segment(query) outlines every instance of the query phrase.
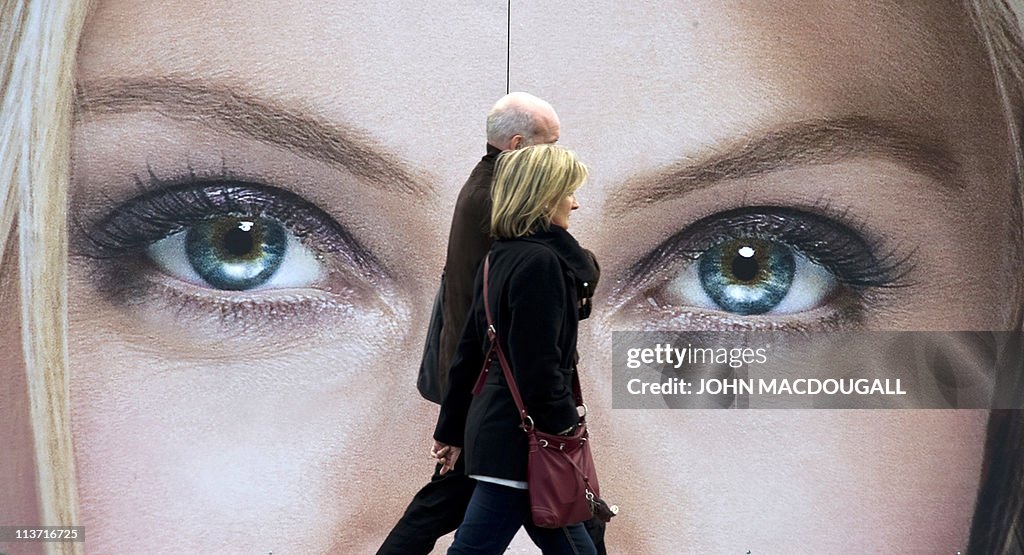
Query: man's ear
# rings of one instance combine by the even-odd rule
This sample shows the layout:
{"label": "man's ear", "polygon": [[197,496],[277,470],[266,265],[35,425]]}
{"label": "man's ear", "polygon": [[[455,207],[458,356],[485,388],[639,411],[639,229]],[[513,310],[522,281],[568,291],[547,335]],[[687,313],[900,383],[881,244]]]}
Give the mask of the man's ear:
{"label": "man's ear", "polygon": [[522,135],[514,135],[509,142],[510,150],[515,150],[521,147],[524,139]]}

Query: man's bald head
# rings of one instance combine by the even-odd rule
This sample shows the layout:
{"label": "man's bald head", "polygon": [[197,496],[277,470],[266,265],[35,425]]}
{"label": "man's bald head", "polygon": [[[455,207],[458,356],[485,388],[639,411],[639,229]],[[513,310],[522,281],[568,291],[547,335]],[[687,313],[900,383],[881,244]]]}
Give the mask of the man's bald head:
{"label": "man's bald head", "polygon": [[556,113],[549,103],[533,95],[523,92],[514,92],[504,96],[496,102],[487,117],[487,142],[493,146],[502,150],[514,150],[528,145],[556,143],[560,134],[560,123]]}

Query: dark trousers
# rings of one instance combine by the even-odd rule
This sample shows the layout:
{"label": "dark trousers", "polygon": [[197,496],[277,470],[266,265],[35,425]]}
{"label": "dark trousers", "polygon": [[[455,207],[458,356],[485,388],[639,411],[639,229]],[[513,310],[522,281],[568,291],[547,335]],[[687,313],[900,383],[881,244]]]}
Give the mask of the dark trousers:
{"label": "dark trousers", "polygon": [[[436,466],[431,480],[414,497],[401,518],[391,531],[378,551],[376,555],[428,555],[433,549],[438,538],[456,529],[462,522],[477,482],[465,476],[463,460],[460,456],[453,470],[439,476],[440,465]],[[604,543],[604,524],[593,518],[585,524],[599,555],[606,555]]]}
{"label": "dark trousers", "polygon": [[532,541],[541,549],[543,555],[596,555],[594,544],[582,523],[560,528],[541,528],[531,522],[529,494],[527,490],[486,482],[479,482],[469,503],[464,520],[456,532],[453,543],[447,555],[502,555],[519,529],[524,526]]}
{"label": "dark trousers", "polygon": [[378,551],[376,555],[428,555],[433,549],[438,538],[456,529],[462,521],[477,482],[464,474],[463,460],[460,456],[452,470],[441,476],[439,472],[441,465],[436,465],[432,479],[414,497],[401,518],[391,531]]}

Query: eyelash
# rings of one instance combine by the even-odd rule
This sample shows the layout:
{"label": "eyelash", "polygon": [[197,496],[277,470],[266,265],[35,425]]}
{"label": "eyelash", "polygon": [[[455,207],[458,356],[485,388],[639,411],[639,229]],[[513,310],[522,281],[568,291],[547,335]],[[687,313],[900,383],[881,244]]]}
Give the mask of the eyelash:
{"label": "eyelash", "polygon": [[[170,179],[161,179],[151,173],[146,181],[136,175],[135,181],[143,193],[125,202],[108,201],[102,216],[92,222],[76,221],[72,255],[94,261],[92,281],[113,303],[125,306],[156,306],[163,310],[200,317],[212,315],[227,329],[260,327],[264,331],[279,332],[300,313],[308,323],[337,310],[336,314],[349,314],[352,306],[362,306],[364,314],[391,313],[399,308],[388,300],[392,273],[342,225],[315,205],[296,194],[269,185],[238,179],[223,171],[218,175],[199,177],[190,168],[188,174]],[[278,222],[316,255],[328,272],[324,287],[280,295],[264,292],[207,290],[147,277],[158,271],[146,251],[153,244],[200,222],[226,216],[269,218]]]}
{"label": "eyelash", "polygon": [[692,263],[715,245],[732,239],[753,238],[781,243],[801,253],[811,261],[826,268],[842,284],[857,294],[872,289],[900,288],[914,285],[906,278],[913,270],[912,253],[902,256],[879,239],[873,239],[859,224],[844,225],[841,221],[853,221],[849,214],[834,212],[828,204],[813,207],[819,214],[789,207],[767,206],[751,206],[726,211],[703,218],[665,240],[636,262],[627,272],[626,284],[630,282],[632,291],[650,291],[660,277],[679,269],[681,259]]}
{"label": "eyelash", "polygon": [[184,179],[162,180],[151,175],[149,184],[136,180],[146,192],[111,210],[107,216],[95,224],[81,226],[87,247],[84,254],[92,259],[117,258],[139,254],[151,244],[200,222],[224,216],[264,217],[279,221],[304,244],[320,254],[340,255],[344,262],[372,276],[387,275],[382,266],[346,229],[321,210],[294,193],[266,185],[221,178],[197,178],[193,176]]}
{"label": "eyelash", "polygon": [[629,272],[631,280],[642,279],[678,256],[693,260],[719,242],[737,238],[754,238],[780,242],[798,250],[810,259],[831,271],[841,283],[855,287],[897,287],[909,285],[904,279],[911,269],[909,257],[901,258],[879,241],[870,242],[862,238],[862,234],[830,218],[787,207],[753,206],[728,211],[704,218],[672,236],[632,266]]}

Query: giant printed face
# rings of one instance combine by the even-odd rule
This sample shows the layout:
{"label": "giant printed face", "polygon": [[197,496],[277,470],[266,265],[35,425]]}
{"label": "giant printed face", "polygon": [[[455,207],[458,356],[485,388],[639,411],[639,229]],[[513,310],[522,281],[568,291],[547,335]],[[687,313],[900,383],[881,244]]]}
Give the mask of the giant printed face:
{"label": "giant printed face", "polygon": [[[387,9],[355,3],[205,3],[99,1],[88,21],[79,56],[80,104],[75,123],[71,216],[70,333],[72,411],[83,522],[94,552],[175,546],[194,551],[372,552],[433,468],[427,453],[436,408],[416,395],[414,379],[456,193],[484,149],[484,113],[506,89],[505,3],[433,2],[410,9]],[[955,551],[965,544],[982,463],[985,411],[612,411],[609,332],[621,329],[1007,329],[1018,290],[1012,227],[1018,219],[1011,150],[990,70],[965,10],[954,3],[786,2],[589,3],[586,7],[512,2],[510,86],[550,100],[562,122],[560,143],[576,151],[592,172],[572,219],[572,233],[600,257],[603,272],[592,318],[581,325],[580,348],[603,489],[624,511],[608,528],[610,547],[629,553],[837,551]],[[651,254],[703,242],[726,229],[755,232],[778,251],[806,252],[809,234],[847,247],[828,268],[797,256],[798,271],[769,284],[753,309],[714,293],[721,268]],[[32,510],[31,488],[18,486],[22,509],[7,509],[19,519]],[[6,464],[25,464],[28,448],[10,450]]]}

